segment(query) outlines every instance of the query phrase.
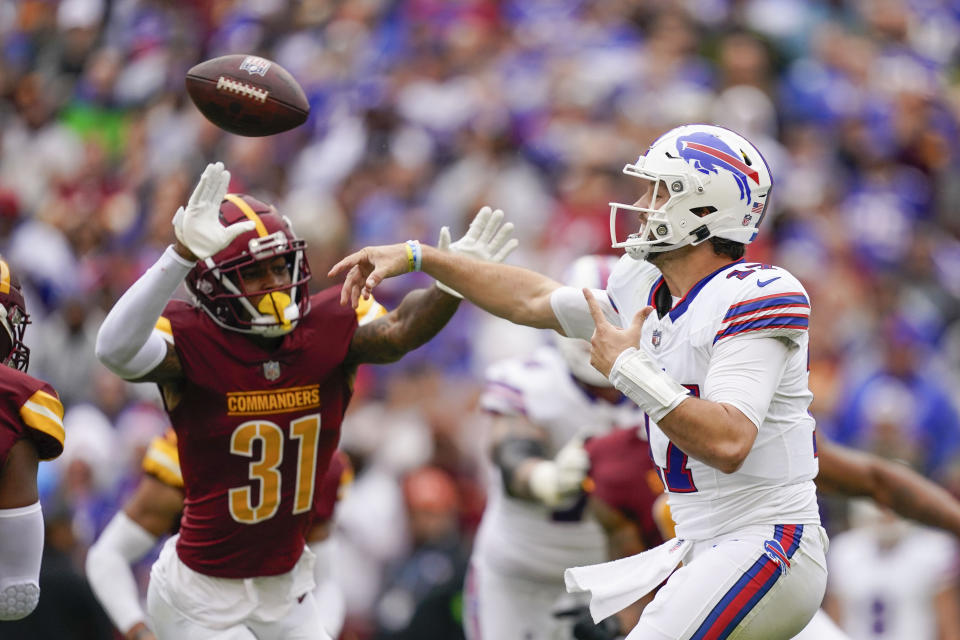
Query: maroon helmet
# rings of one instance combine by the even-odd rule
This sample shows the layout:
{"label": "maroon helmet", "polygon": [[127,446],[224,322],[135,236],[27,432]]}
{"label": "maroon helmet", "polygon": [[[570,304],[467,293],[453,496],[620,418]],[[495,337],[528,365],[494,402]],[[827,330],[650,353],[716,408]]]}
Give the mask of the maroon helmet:
{"label": "maroon helmet", "polygon": [[[220,221],[225,226],[248,220],[254,221],[256,228],[235,238],[228,246],[209,258],[199,261],[187,276],[186,285],[196,301],[217,324],[226,329],[272,337],[281,336],[291,331],[310,308],[308,285],[310,270],[304,252],[306,243],[295,235],[287,218],[279,214],[275,208],[248,195],[227,193],[220,206]],[[260,261],[273,259],[279,256],[285,257],[291,283],[282,287],[260,290],[247,290],[241,275],[242,269]],[[257,309],[248,298],[262,297]]]}
{"label": "maroon helmet", "polygon": [[9,340],[9,351],[1,352],[6,347],[0,339],[0,357],[3,357],[3,364],[22,371],[26,371],[28,367],[30,350],[23,342],[26,325],[30,323],[29,315],[26,310],[26,305],[19,279],[11,270],[10,266],[4,259],[0,258],[0,323],[3,327]]}

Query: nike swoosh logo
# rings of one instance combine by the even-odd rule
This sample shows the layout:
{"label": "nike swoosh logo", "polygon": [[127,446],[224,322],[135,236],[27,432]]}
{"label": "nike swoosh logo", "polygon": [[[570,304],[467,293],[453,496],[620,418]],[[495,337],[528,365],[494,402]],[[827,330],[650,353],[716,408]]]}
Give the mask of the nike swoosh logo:
{"label": "nike swoosh logo", "polygon": [[781,278],[778,276],[765,281],[762,281],[758,279],[757,284],[757,286],[762,288],[775,281]]}

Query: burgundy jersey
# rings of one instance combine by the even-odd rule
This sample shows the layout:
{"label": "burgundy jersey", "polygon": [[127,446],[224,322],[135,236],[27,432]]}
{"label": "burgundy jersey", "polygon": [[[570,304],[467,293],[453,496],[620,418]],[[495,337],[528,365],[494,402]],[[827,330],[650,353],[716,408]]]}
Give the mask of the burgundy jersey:
{"label": "burgundy jersey", "polygon": [[64,444],[63,407],[56,392],[49,384],[20,371],[7,366],[0,366],[0,467],[4,464],[10,450],[16,442],[23,438],[31,440],[36,447],[40,459],[45,460],[56,458],[62,453]]}
{"label": "burgundy jersey", "polygon": [[590,476],[592,480],[592,496],[619,511],[638,525],[644,543],[649,549],[663,542],[654,511],[658,496],[663,493],[663,486],[650,455],[648,443],[638,436],[638,429],[617,429],[603,436],[590,438],[585,444],[590,460]]}
{"label": "burgundy jersey", "polygon": [[170,333],[185,376],[178,405],[168,412],[177,436],[179,460],[185,491],[185,505],[177,548],[178,556],[189,568],[211,577],[238,578],[275,575],[290,571],[301,555],[313,514],[315,497],[339,439],[341,422],[351,394],[351,373],[343,363],[358,323],[355,310],[339,305],[339,288],[330,288],[311,297],[312,309],[275,350],[265,350],[244,334],[221,329],[201,309],[177,300],[169,303],[157,327]]}
{"label": "burgundy jersey", "polygon": [[326,474],[320,484],[316,501],[314,507],[314,523],[329,521],[333,516],[335,506],[341,497],[343,490],[353,481],[353,467],[347,455],[338,449],[332,457]]}

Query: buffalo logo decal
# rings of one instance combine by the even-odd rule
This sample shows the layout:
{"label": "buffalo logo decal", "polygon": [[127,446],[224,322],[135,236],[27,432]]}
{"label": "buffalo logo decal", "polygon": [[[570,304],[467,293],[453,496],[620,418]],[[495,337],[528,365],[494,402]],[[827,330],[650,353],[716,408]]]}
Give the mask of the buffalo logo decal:
{"label": "buffalo logo decal", "polygon": [[759,185],[760,181],[758,171],[747,164],[742,157],[719,138],[709,133],[697,132],[677,139],[677,151],[684,160],[693,165],[695,169],[704,174],[719,174],[721,169],[728,172],[734,177],[739,187],[741,200],[751,200],[750,180]]}

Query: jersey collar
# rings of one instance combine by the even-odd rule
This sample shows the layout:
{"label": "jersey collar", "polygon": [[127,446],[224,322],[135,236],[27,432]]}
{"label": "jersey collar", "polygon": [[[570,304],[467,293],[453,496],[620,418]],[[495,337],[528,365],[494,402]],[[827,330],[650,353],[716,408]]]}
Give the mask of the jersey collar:
{"label": "jersey collar", "polygon": [[[729,268],[744,262],[744,257],[723,266],[706,276],[695,284],[677,304],[672,307],[667,314],[673,323],[682,316],[701,290],[705,287],[707,283],[720,273]],[[669,290],[662,275],[655,282],[650,291],[647,304],[659,309],[661,307],[657,303],[664,300],[672,300],[669,295]]]}

